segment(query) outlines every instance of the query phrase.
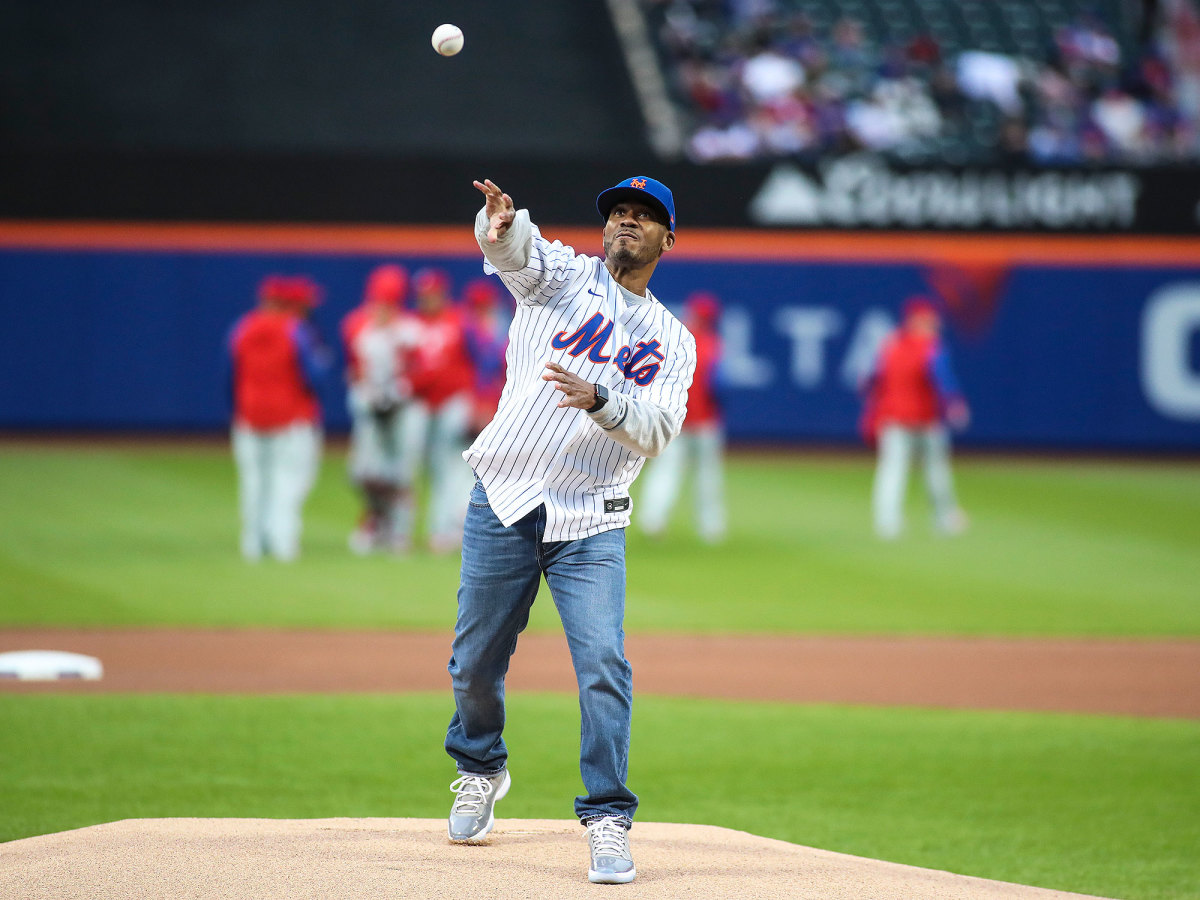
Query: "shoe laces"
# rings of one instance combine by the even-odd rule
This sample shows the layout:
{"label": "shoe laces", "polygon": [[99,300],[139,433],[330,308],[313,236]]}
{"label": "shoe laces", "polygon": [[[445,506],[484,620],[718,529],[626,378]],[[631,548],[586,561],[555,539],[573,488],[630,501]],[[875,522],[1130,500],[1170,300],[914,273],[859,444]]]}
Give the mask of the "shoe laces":
{"label": "shoe laces", "polygon": [[592,855],[596,857],[605,856],[619,857],[627,859],[631,858],[628,841],[628,834],[622,820],[616,817],[604,817],[587,824]]}
{"label": "shoe laces", "polygon": [[477,815],[494,789],[492,782],[487,777],[475,775],[462,775],[451,784],[450,789],[457,794],[451,814],[471,816]]}

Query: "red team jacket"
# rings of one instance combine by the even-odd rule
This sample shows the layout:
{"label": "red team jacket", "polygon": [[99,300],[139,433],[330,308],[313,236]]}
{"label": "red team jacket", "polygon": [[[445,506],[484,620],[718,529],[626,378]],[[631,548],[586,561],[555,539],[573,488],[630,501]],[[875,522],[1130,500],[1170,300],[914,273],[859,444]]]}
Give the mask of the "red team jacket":
{"label": "red team jacket", "polygon": [[413,317],[419,336],[416,346],[406,357],[406,372],[415,397],[436,408],[456,394],[472,389],[474,378],[474,369],[468,349],[461,311],[452,307],[448,307],[431,316],[418,314]]}
{"label": "red team jacket", "polygon": [[307,325],[287,312],[256,309],[243,316],[235,325],[229,340],[229,351],[232,367],[233,416],[236,424],[260,430],[272,430],[303,422],[318,422],[321,411],[312,384],[315,365],[313,358],[313,337]]}
{"label": "red team jacket", "polygon": [[720,422],[721,416],[720,408],[715,388],[715,378],[720,352],[720,338],[714,329],[693,324],[691,330],[696,343],[696,367],[693,381],[688,393],[687,412],[683,427],[687,428],[714,424]]}
{"label": "red team jacket", "polygon": [[913,428],[928,427],[940,423],[948,404],[962,397],[950,367],[948,357],[938,337],[912,333],[901,328],[892,334],[882,346],[875,368],[866,385],[866,400],[861,429],[868,442],[874,442],[880,426],[888,423]]}

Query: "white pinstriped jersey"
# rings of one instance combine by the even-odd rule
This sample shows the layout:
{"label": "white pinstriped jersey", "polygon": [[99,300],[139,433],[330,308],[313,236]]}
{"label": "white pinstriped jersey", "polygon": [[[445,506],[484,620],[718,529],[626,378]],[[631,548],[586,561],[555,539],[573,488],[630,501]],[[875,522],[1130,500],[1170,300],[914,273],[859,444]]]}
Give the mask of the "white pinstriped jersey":
{"label": "white pinstriped jersey", "polygon": [[[547,511],[544,541],[577,539],[628,525],[630,517],[629,489],[648,456],[656,456],[679,431],[685,417],[687,394],[695,369],[695,341],[685,327],[649,293],[641,298],[618,285],[600,258],[576,254],[571,247],[545,240],[523,209],[497,243],[487,244],[488,218],[481,209],[475,231],[486,258],[485,273],[498,273],[518,302],[509,333],[506,384],[495,417],[463,455],[485,487],[492,509],[506,527],[544,503]],[[610,400],[597,414],[556,406],[564,395],[543,379],[545,362],[553,362],[589,381],[607,386]]]}

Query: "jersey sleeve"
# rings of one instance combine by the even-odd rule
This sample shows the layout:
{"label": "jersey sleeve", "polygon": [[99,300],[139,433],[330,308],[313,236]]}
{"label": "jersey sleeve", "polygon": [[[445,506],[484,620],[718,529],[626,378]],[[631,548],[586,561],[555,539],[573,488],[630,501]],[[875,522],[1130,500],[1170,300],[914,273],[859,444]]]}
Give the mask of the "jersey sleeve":
{"label": "jersey sleeve", "polygon": [[495,243],[489,243],[486,238],[490,224],[484,208],[477,215],[475,228],[477,240],[485,257],[484,272],[489,275],[497,274],[518,302],[533,305],[543,305],[560,292],[565,285],[580,275],[586,264],[571,247],[557,241],[551,242],[542,237],[538,228],[530,220],[528,210],[518,210],[512,224]]}
{"label": "jersey sleeve", "polygon": [[504,363],[504,338],[488,332],[483,325],[476,323],[468,323],[464,328],[464,337],[468,354],[480,379],[485,381],[493,379],[502,371]]}
{"label": "jersey sleeve", "polygon": [[297,322],[292,332],[292,338],[295,345],[303,376],[307,387],[313,393],[318,392],[328,366],[321,352],[321,348],[316,335],[305,322]]}
{"label": "jersey sleeve", "polygon": [[934,352],[930,360],[930,372],[941,402],[944,406],[962,399],[962,392],[951,363],[949,355],[945,347],[939,345]]}

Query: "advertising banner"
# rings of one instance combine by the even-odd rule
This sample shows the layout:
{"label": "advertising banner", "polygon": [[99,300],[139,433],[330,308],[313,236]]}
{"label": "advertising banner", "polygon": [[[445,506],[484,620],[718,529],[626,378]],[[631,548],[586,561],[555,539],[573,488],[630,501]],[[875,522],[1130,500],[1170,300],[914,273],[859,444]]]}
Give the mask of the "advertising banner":
{"label": "advertising banner", "polygon": [[662,282],[689,281],[723,296],[725,406],[730,437],[756,441],[854,441],[861,406],[859,388],[871,370],[881,343],[897,322],[902,301],[916,294],[939,298],[946,312],[945,338],[956,373],[972,409],[972,421],[961,441],[982,446],[1153,449],[1200,448],[1200,267],[1189,269],[1036,266],[992,267],[787,263],[761,263],[736,266],[693,264],[663,272]]}
{"label": "advertising banner", "polygon": [[[16,154],[0,151],[0,216],[24,219],[263,221],[446,224],[460,222],[473,213],[476,197],[471,181],[485,175],[509,191],[543,223],[588,225],[594,222],[592,201],[600,189],[636,174],[649,174],[673,188],[682,221],[694,228],[813,229],[855,231],[920,230],[946,233],[1143,234],[1200,235],[1200,167],[1019,169],[999,167],[901,166],[869,154],[837,158],[814,164],[791,160],[708,166],[618,155],[613,160],[511,159],[481,163],[448,158],[356,157],[212,154]],[[297,190],[297,185],[320,185],[320,190]]]}
{"label": "advertising banner", "polygon": [[[1072,244],[968,242],[870,244],[792,236],[769,244],[751,234],[692,232],[657,270],[651,288],[666,305],[679,310],[691,292],[705,289],[721,300],[724,351],[722,390],[729,437],[740,442],[791,444],[858,441],[859,387],[906,298],[919,294],[935,297],[945,310],[949,353],[974,415],[960,442],[977,447],[1200,450],[1200,256],[1192,243]],[[0,233],[0,429],[214,430],[228,424],[228,388],[223,375],[224,342],[235,319],[252,306],[257,285],[267,273],[305,274],[323,286],[324,300],[313,316],[335,365],[320,392],[327,426],[333,433],[347,427],[338,324],[359,300],[368,271],[382,261],[443,268],[456,292],[483,273],[469,231],[427,228],[395,235],[370,231],[271,234],[252,230],[166,236],[150,227],[128,238],[120,231],[33,240]],[[597,252],[599,228],[567,234],[581,252]]]}

